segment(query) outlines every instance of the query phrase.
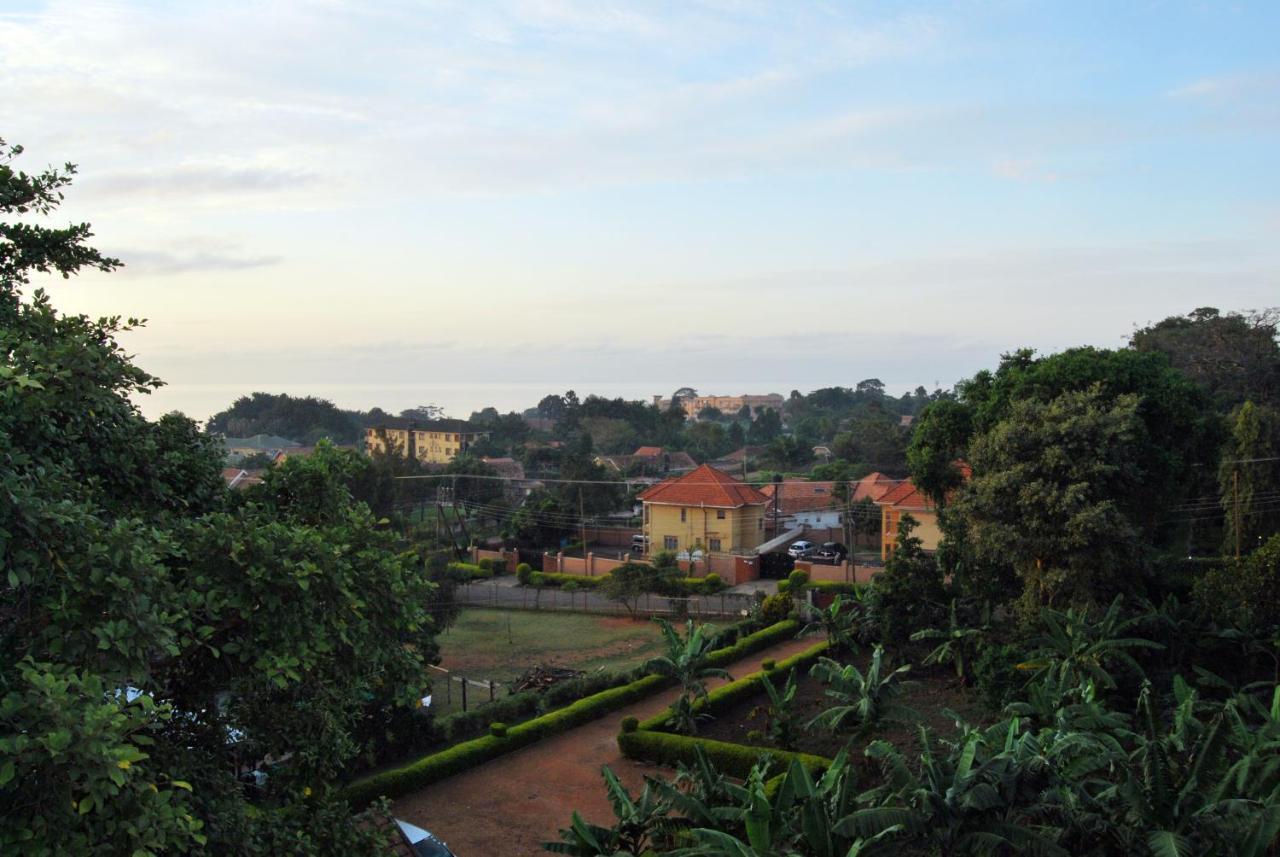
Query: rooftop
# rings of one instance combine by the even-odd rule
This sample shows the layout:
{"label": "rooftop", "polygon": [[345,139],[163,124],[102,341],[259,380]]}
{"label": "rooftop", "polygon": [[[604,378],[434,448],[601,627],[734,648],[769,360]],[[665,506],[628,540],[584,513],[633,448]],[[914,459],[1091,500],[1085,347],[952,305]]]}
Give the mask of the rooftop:
{"label": "rooftop", "polygon": [[674,505],[737,508],[750,505],[762,505],[768,500],[760,491],[735,479],[722,471],[704,464],[684,475],[663,481],[640,494],[639,498],[642,502]]}

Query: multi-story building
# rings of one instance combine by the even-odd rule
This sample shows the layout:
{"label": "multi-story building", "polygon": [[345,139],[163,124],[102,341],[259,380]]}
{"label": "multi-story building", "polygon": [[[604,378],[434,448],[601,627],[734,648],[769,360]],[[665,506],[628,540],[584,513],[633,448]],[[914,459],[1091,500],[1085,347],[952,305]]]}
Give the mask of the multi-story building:
{"label": "multi-story building", "polygon": [[756,489],[708,465],[702,465],[686,474],[658,483],[638,496],[643,504],[643,531],[651,550],[702,551],[714,554],[750,554],[765,541],[764,514],[767,498]]}
{"label": "multi-story building", "polygon": [[[696,419],[698,413],[705,408],[710,407],[718,409],[727,416],[734,416],[741,411],[742,407],[747,406],[751,408],[753,417],[765,408],[781,412],[786,400],[781,394],[772,394],[752,395],[746,394],[734,396],[682,396],[679,400],[689,419]],[[657,408],[664,411],[670,408],[672,399],[655,395],[652,400]]]}
{"label": "multi-story building", "polygon": [[450,419],[422,420],[393,419],[365,429],[365,446],[368,453],[394,452],[424,463],[447,463],[468,450],[471,445],[487,436],[487,432],[481,431],[467,421]]}
{"label": "multi-story building", "polygon": [[897,546],[898,528],[903,516],[910,515],[918,524],[912,535],[922,541],[921,548],[926,551],[935,551],[941,539],[937,511],[932,501],[909,480],[904,480],[875,500],[881,511],[881,547],[882,559],[887,559]]}

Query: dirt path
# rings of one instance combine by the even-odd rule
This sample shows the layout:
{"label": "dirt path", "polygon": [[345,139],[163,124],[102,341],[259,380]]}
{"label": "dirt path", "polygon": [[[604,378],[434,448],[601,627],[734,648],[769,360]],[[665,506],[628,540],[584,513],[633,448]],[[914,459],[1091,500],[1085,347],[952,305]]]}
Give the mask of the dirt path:
{"label": "dirt path", "polygon": [[[459,857],[513,857],[549,853],[541,850],[541,842],[558,840],[558,829],[568,826],[575,808],[589,821],[603,824],[613,818],[599,770],[608,764],[633,793],[641,786],[644,774],[660,773],[661,769],[622,758],[615,741],[621,719],[630,714],[642,719],[658,713],[673,702],[676,694],[670,689],[564,734],[547,739],[395,801],[394,815],[439,835]],[[781,660],[814,645],[815,638],[784,642],[728,666],[735,679],[759,670],[763,659]],[[723,682],[711,681],[711,688]]]}

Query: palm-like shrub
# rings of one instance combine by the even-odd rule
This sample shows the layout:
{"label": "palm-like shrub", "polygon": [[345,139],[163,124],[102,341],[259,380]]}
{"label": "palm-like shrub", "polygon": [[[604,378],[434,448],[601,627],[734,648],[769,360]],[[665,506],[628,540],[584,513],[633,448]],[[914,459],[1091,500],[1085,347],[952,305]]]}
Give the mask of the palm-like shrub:
{"label": "palm-like shrub", "polygon": [[1141,648],[1159,650],[1164,647],[1145,638],[1123,636],[1134,626],[1143,621],[1143,617],[1123,618],[1121,597],[1117,597],[1103,614],[1095,620],[1087,610],[1072,608],[1065,611],[1042,607],[1039,620],[1044,632],[1033,640],[1034,653],[1032,659],[1019,665],[1019,669],[1035,670],[1034,681],[1053,680],[1068,693],[1071,688],[1083,687],[1087,681],[1092,681],[1099,690],[1112,690],[1118,686],[1112,671],[1118,666],[1124,666],[1137,676],[1143,676],[1142,669],[1130,654],[1129,650]]}
{"label": "palm-like shrub", "polygon": [[856,597],[846,601],[842,595],[837,595],[825,610],[806,605],[807,623],[797,636],[802,636],[820,631],[824,633],[831,648],[855,654],[858,649],[856,634],[863,612],[863,604],[861,598]]}
{"label": "palm-like shrub", "polygon": [[767,675],[762,676],[761,682],[769,699],[769,705],[758,707],[753,713],[753,718],[756,713],[762,712],[766,715],[768,724],[768,737],[778,747],[785,750],[794,750],[797,736],[800,730],[799,714],[796,703],[797,685],[795,669],[788,672],[786,681],[780,691]]}
{"label": "palm-like shrub", "polygon": [[616,821],[610,828],[588,823],[575,811],[569,828],[560,830],[561,842],[542,843],[545,850],[577,857],[613,857],[617,855],[640,855],[653,853],[654,847],[664,845],[676,831],[688,824],[684,820],[670,815],[670,804],[662,796],[661,784],[647,779],[640,797],[634,799],[610,768],[604,767],[602,773]]}
{"label": "palm-like shrub", "polygon": [[667,654],[650,659],[645,665],[646,671],[674,679],[680,686],[681,694],[672,708],[671,724],[679,733],[692,734],[696,732],[697,722],[694,703],[707,696],[705,680],[709,678],[732,678],[728,672],[708,665],[707,658],[714,645],[714,628],[706,625],[696,626],[691,619],[686,624],[686,631],[683,637],[665,620],[658,619],[667,648]]}
{"label": "palm-like shrub", "polygon": [[950,605],[948,627],[939,629],[926,629],[912,634],[910,639],[914,641],[937,640],[942,642],[926,657],[923,663],[927,665],[953,663],[958,680],[966,684],[969,674],[969,666],[982,640],[989,631],[989,616],[984,615],[979,626],[971,628],[959,620],[957,613],[957,600],[952,598]]}
{"label": "palm-like shrub", "polygon": [[811,668],[811,675],[829,685],[824,695],[839,703],[826,709],[810,721],[809,727],[820,726],[836,731],[852,731],[863,736],[883,720],[899,721],[916,716],[915,712],[896,701],[902,692],[915,684],[904,679],[910,670],[910,665],[903,665],[891,671],[886,670],[884,647],[876,645],[870,663],[864,673],[852,665],[842,665],[829,658],[822,658]]}

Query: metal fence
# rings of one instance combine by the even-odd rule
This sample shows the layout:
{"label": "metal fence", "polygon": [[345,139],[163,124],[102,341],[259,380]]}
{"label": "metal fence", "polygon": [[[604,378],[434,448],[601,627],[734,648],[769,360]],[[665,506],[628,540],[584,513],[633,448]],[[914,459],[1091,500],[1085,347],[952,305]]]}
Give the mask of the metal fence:
{"label": "metal fence", "polygon": [[756,602],[752,594],[728,592],[712,595],[681,597],[670,597],[647,593],[631,601],[630,605],[611,600],[595,592],[582,590],[568,592],[550,587],[516,587],[484,582],[474,582],[457,587],[455,600],[461,605],[587,613],[591,614],[629,616],[714,617],[742,617]]}

